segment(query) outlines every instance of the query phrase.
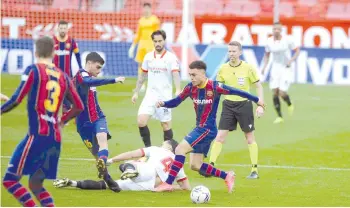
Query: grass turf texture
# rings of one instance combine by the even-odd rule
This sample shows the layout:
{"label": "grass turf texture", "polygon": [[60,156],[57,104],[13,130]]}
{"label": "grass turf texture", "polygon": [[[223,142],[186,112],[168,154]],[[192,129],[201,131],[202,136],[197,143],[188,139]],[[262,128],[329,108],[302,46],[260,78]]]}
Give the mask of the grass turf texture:
{"label": "grass turf texture", "polygon": [[[349,178],[350,170],[350,137],[349,118],[350,100],[348,87],[332,86],[293,85],[290,91],[291,98],[295,105],[295,113],[293,117],[288,117],[286,104],[281,100],[285,123],[278,125],[271,124],[276,116],[273,107],[271,93],[265,84],[265,99],[268,107],[264,117],[256,120],[256,136],[259,147],[260,180],[248,180],[244,178],[250,173],[250,159],[244,136],[240,130],[229,134],[222,153],[217,162],[217,167],[227,170],[233,170],[237,173],[236,188],[234,194],[228,194],[224,182],[220,179],[213,178],[207,179],[202,177],[196,172],[190,170],[188,165],[184,165],[186,172],[189,177],[192,187],[202,184],[208,187],[212,193],[210,203],[202,206],[350,206],[350,182]],[[143,146],[136,123],[137,110],[142,99],[141,95],[136,106],[131,105],[131,92],[135,85],[135,79],[127,79],[124,85],[109,85],[98,88],[98,96],[100,104],[107,118],[109,129],[113,137],[109,142],[109,155],[113,156],[122,152],[139,148]],[[56,206],[196,206],[190,202],[189,192],[160,193],[142,192],[122,192],[118,194],[108,190],[100,191],[93,191],[73,189],[57,189],[52,186],[52,181],[46,181],[45,186],[53,196]],[[74,160],[78,158],[93,159],[75,130],[75,126],[72,122],[63,130],[63,136],[61,158],[59,165],[58,178],[67,177],[71,179],[97,179],[97,172],[93,160]],[[28,128],[25,102],[9,113],[1,116],[1,176],[3,176],[12,153],[17,144],[26,134]],[[173,123],[174,137],[180,142],[195,125],[195,115],[191,101],[187,100],[177,108],[173,110]],[[11,95],[19,83],[20,77],[2,74],[1,79],[2,94]],[[160,145],[163,139],[163,134],[159,122],[152,120],[149,124],[153,145]],[[1,186],[1,206],[19,206],[19,203]],[[116,180],[120,175],[116,164],[108,169]],[[28,187],[28,179],[25,175],[20,182]],[[220,104],[218,115],[219,120],[221,109]]]}

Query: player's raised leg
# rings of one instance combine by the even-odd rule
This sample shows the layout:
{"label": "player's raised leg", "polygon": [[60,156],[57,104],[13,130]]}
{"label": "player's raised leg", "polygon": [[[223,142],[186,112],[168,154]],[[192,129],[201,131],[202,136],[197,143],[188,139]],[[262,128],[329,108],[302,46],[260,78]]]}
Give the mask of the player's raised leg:
{"label": "player's raised leg", "polygon": [[287,90],[285,90],[285,91],[281,89],[279,92],[279,94],[286,103],[288,107],[288,111],[289,115],[293,115],[294,110],[294,106],[291,101],[289,94],[287,94]]}

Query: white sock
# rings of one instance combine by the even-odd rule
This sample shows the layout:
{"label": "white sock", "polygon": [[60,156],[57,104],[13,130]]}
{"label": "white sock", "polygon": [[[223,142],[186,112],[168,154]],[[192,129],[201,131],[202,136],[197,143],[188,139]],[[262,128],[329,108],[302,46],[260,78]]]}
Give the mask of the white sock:
{"label": "white sock", "polygon": [[77,181],[71,180],[71,186],[73,187],[77,187]]}

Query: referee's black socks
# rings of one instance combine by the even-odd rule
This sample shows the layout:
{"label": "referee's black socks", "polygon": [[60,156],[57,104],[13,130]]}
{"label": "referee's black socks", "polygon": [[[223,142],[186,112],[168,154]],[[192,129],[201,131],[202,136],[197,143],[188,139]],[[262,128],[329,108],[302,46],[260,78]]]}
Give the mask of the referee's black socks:
{"label": "referee's black socks", "polygon": [[139,131],[142,139],[144,143],[145,147],[150,147],[151,145],[150,132],[148,127],[147,125],[143,127],[139,127]]}
{"label": "referee's black socks", "polygon": [[170,140],[173,139],[173,133],[172,129],[170,129],[165,131],[164,132],[164,141]]}
{"label": "referee's black socks", "polygon": [[273,96],[273,100],[274,106],[279,117],[282,117],[280,102],[279,96]]}

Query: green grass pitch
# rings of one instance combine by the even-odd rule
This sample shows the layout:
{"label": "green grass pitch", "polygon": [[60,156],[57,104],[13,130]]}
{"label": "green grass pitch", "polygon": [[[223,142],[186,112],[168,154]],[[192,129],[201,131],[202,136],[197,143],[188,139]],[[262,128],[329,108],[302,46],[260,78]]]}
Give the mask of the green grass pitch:
{"label": "green grass pitch", "polygon": [[[227,194],[224,181],[214,178],[207,179],[192,171],[185,164],[185,169],[192,186],[203,184],[211,190],[211,201],[206,206],[350,206],[350,129],[349,125],[350,109],[349,87],[335,86],[292,85],[290,92],[291,97],[295,104],[295,113],[293,117],[288,116],[285,103],[281,104],[286,123],[279,125],[272,124],[275,114],[271,100],[271,93],[264,83],[266,102],[268,107],[264,117],[256,120],[256,136],[259,147],[260,179],[256,180],[248,180],[244,178],[250,173],[250,162],[248,150],[244,137],[241,131],[230,133],[218,162],[218,167],[227,170],[233,170],[237,173],[236,188],[234,194]],[[109,126],[113,139],[109,141],[110,155],[115,155],[122,152],[142,147],[143,143],[140,138],[136,122],[137,110],[142,98],[140,97],[137,105],[131,105],[131,91],[135,85],[135,79],[127,79],[124,85],[109,85],[98,88],[100,104],[107,118]],[[114,193],[108,190],[102,191],[86,191],[75,189],[57,189],[52,186],[52,181],[46,181],[45,186],[52,193],[56,206],[196,206],[190,202],[189,192],[160,193],[128,192]],[[75,127],[72,123],[63,130],[63,143],[58,174],[58,178],[67,177],[73,179],[97,179],[97,173],[94,162],[90,160],[77,160],[81,158],[93,159],[76,132]],[[1,117],[1,176],[3,177],[9,158],[18,142],[25,136],[27,129],[27,122],[25,104],[21,104],[13,111]],[[175,137],[179,142],[195,125],[195,116],[191,101],[187,100],[173,111],[173,128]],[[19,82],[19,77],[2,74],[1,79],[2,92],[10,96],[14,91]],[[160,124],[153,119],[149,124],[153,144],[158,146],[161,142],[163,135]],[[1,206],[19,206],[17,201],[1,186]],[[115,179],[119,176],[118,167],[114,166],[109,169]],[[22,177],[22,184],[28,186],[28,177]]]}

